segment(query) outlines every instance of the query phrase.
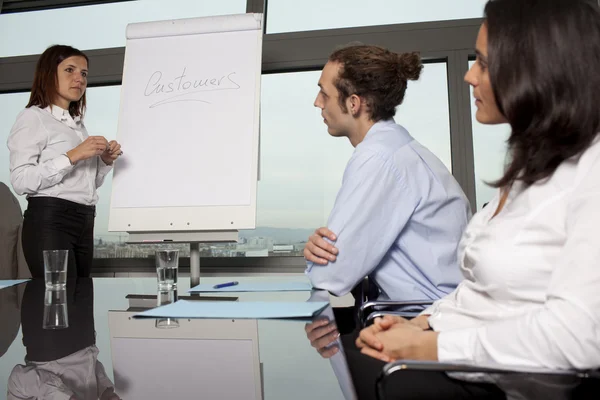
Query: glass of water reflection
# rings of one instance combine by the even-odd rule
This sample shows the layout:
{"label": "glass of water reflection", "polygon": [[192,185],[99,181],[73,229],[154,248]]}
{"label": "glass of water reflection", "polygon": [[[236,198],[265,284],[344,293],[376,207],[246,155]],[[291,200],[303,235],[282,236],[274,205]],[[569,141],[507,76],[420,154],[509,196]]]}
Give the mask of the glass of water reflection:
{"label": "glass of water reflection", "polygon": [[[160,290],[159,288],[157,295],[157,306],[161,306],[173,303],[178,300],[177,289],[169,290]],[[160,318],[156,319],[155,323],[155,327],[161,329],[170,329],[179,327],[179,320],[176,318],[172,318],[168,317],[166,318]]]}
{"label": "glass of water reflection", "polygon": [[43,329],[64,329],[69,327],[68,317],[67,298],[66,289],[57,290],[55,289],[50,290],[46,289],[45,294],[43,317]]}
{"label": "glass of water reflection", "polygon": [[175,249],[169,249],[167,250],[158,250],[155,255],[156,263],[158,285],[158,289],[163,290],[169,290],[177,288],[178,268],[179,250]]}
{"label": "glass of water reflection", "polygon": [[43,254],[45,277],[45,285],[48,290],[61,290],[66,288],[67,269],[68,261],[68,254],[69,250],[43,250]]}

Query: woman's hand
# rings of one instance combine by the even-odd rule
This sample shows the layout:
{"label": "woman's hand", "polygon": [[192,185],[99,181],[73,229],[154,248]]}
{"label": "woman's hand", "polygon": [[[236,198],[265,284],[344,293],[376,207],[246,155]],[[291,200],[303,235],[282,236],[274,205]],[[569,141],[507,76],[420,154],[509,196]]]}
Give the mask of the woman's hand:
{"label": "woman's hand", "polygon": [[430,315],[421,315],[419,316],[414,318],[409,321],[410,323],[420,327],[422,330],[426,330],[430,329],[430,326],[428,322],[428,319]]}
{"label": "woman's hand", "polygon": [[417,323],[412,323],[400,317],[385,316],[380,319],[376,319],[375,323],[371,326],[362,330],[355,344],[360,348],[362,353],[381,360],[385,362],[390,362],[399,359],[430,360],[437,360],[437,332],[423,330]]}
{"label": "woman's hand", "polygon": [[101,158],[103,162],[107,165],[111,165],[117,158],[123,154],[121,150],[121,145],[117,141],[113,140],[108,143],[107,149],[101,154]]}
{"label": "woman's hand", "polygon": [[86,138],[82,143],[73,149],[67,152],[67,156],[70,160],[72,164],[76,164],[77,162],[91,158],[96,156],[101,155],[109,148],[109,143],[104,137],[100,136],[91,136]]}
{"label": "woman's hand", "polygon": [[359,348],[369,347],[378,350],[382,350],[383,346],[377,338],[378,333],[388,330],[396,325],[403,324],[407,324],[411,323],[407,319],[393,315],[386,315],[383,317],[375,319],[373,324],[366,328],[362,329],[359,336],[356,341],[356,346]]}

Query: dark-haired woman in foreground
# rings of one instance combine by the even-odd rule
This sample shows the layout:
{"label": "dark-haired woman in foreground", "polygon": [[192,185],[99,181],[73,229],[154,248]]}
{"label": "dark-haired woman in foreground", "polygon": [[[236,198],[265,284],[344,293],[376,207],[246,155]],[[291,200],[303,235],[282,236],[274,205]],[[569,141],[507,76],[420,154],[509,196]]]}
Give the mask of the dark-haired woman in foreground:
{"label": "dark-haired woman in foreground", "polygon": [[95,205],[98,201],[97,188],[101,186],[114,161],[122,154],[119,144],[115,141],[108,142],[103,136],[89,136],[82,120],[86,105],[85,91],[87,86],[88,58],[84,53],[69,46],[55,45],[45,50],[37,64],[30,99],[25,109],[19,114],[8,139],[11,183],[16,193],[27,196],[28,204],[23,223],[23,247],[26,260],[33,277],[44,277],[43,250],[69,250],[68,276],[89,276],[93,257],[93,236]]}
{"label": "dark-haired woman in foreground", "polygon": [[[509,161],[503,177],[493,184],[498,190],[497,196],[471,220],[459,247],[459,260],[464,279],[455,291],[438,301],[411,322],[397,317],[385,317],[362,331],[356,343],[363,353],[384,362],[363,358],[364,379],[374,378],[367,387],[374,393],[374,379],[385,362],[401,359],[429,360],[447,362],[461,361],[556,369],[595,369],[600,367],[600,150],[600,108],[598,101],[600,86],[600,10],[596,0],[490,0],[485,7],[485,19],[476,42],[477,61],[464,78],[473,88],[479,122],[487,124],[509,123],[512,131],[508,141]],[[504,396],[490,387],[449,378],[446,374],[409,371],[395,375],[399,398],[470,398],[478,396]]]}

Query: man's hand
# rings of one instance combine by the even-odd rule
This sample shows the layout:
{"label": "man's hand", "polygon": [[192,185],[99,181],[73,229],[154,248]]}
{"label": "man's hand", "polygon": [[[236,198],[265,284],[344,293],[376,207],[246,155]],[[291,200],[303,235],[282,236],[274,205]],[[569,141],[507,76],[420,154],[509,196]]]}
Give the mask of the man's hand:
{"label": "man's hand", "polygon": [[337,239],[336,235],[326,227],[322,227],[314,231],[314,234],[309,237],[304,250],[304,255],[305,259],[314,263],[322,265],[326,265],[330,261],[335,261],[338,253],[338,249],[322,238],[326,237],[333,242]]}
{"label": "man's hand", "polygon": [[323,358],[329,358],[336,354],[339,350],[338,345],[329,346],[338,339],[339,335],[335,322],[331,321],[326,318],[322,318],[305,325],[305,330],[312,346],[316,349]]}

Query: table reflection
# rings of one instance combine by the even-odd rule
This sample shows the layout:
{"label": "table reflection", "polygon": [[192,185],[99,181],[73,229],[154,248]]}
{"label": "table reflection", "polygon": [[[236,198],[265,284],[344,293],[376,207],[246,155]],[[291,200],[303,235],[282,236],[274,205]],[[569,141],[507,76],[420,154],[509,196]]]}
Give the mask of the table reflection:
{"label": "table reflection", "polygon": [[35,279],[27,283],[22,299],[21,318],[23,341],[26,351],[24,364],[18,364],[13,368],[8,380],[8,399],[53,398],[75,400],[117,400],[121,398],[114,392],[114,385],[108,377],[102,364],[98,359],[94,321],[94,297],[93,282],[91,278],[79,278],[75,280],[68,280],[66,290],[48,294],[43,279]]}

